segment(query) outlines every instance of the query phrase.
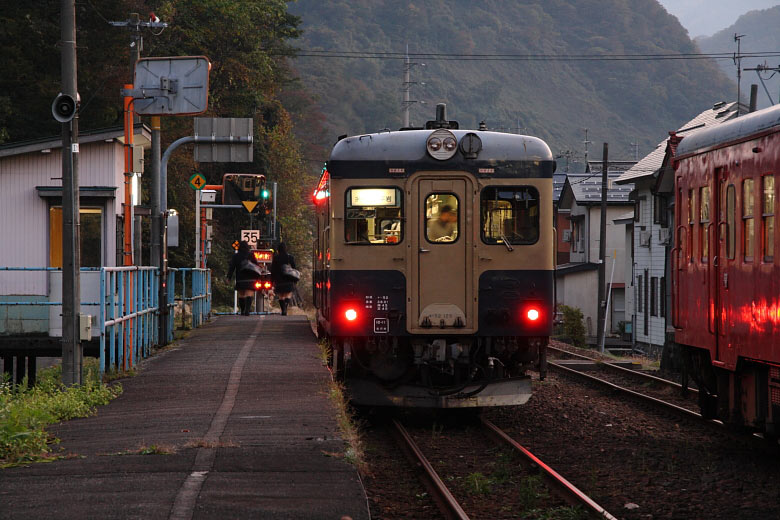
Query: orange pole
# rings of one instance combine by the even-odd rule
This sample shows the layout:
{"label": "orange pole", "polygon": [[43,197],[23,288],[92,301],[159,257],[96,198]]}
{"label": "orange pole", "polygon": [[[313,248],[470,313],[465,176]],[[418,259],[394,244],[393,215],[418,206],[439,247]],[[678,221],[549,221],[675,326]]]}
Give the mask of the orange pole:
{"label": "orange pole", "polygon": [[201,257],[200,261],[201,265],[197,266],[198,267],[205,268],[206,262],[205,260],[206,258],[205,246],[206,242],[206,208],[201,207]]}
{"label": "orange pole", "polygon": [[209,190],[213,190],[220,191],[223,189],[223,185],[207,185],[209,184],[205,185],[203,189]]}
{"label": "orange pole", "polygon": [[[123,214],[124,218],[123,229],[123,265],[128,266],[134,265],[132,243],[132,154],[134,130],[132,105],[133,98],[125,95],[124,100],[125,167],[124,178],[125,189]],[[128,344],[124,345],[124,353],[122,363],[122,369],[132,368],[134,355],[133,348],[133,325],[128,325],[129,332],[128,337]],[[134,304],[134,293],[133,273],[128,271],[125,290],[127,314],[133,313]],[[133,89],[133,84],[125,84],[125,89]]]}

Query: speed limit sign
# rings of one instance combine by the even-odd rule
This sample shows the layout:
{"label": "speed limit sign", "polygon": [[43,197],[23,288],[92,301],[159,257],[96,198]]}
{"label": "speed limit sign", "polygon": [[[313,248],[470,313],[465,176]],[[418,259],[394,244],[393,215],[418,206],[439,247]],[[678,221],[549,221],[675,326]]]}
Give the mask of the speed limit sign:
{"label": "speed limit sign", "polygon": [[247,241],[252,248],[255,248],[260,238],[260,230],[241,230],[241,241]]}

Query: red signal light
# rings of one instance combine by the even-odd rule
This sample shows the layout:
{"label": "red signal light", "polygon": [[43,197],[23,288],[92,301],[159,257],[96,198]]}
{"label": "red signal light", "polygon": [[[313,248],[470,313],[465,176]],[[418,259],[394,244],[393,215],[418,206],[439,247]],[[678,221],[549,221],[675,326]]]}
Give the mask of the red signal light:
{"label": "red signal light", "polygon": [[271,282],[267,282],[269,281],[265,282],[264,287],[266,289],[270,289],[272,286]]}
{"label": "red signal light", "polygon": [[259,289],[263,286],[262,285],[260,281],[256,281],[254,285],[255,287],[255,289]]}
{"label": "red signal light", "polygon": [[528,320],[532,321],[536,321],[540,318],[540,314],[539,310],[535,308],[530,308],[526,313]]}
{"label": "red signal light", "polygon": [[357,312],[355,309],[351,308],[347,310],[346,309],[345,316],[348,321],[353,321],[357,319]]}

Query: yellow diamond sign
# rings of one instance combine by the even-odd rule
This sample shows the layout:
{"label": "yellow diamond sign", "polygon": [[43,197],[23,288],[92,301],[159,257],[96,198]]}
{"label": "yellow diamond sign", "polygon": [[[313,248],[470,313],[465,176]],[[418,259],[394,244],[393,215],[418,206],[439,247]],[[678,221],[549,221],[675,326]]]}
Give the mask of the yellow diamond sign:
{"label": "yellow diamond sign", "polygon": [[258,203],[258,201],[242,201],[243,206],[246,208],[249,213],[250,213],[254,210]]}

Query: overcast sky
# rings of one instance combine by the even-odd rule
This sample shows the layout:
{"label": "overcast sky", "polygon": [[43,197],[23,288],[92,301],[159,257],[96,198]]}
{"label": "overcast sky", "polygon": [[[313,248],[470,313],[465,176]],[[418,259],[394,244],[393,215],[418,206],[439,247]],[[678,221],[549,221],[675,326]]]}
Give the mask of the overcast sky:
{"label": "overcast sky", "polygon": [[780,4],[780,0],[657,0],[664,6],[667,11],[678,18],[683,26],[687,29],[691,38],[699,36],[710,36],[716,32],[730,26],[743,14],[749,11],[759,9],[766,9]]}

